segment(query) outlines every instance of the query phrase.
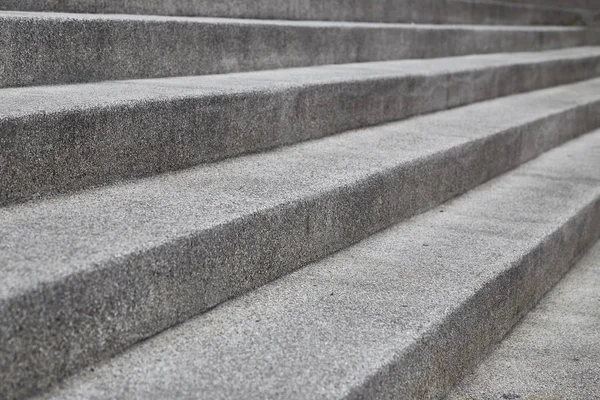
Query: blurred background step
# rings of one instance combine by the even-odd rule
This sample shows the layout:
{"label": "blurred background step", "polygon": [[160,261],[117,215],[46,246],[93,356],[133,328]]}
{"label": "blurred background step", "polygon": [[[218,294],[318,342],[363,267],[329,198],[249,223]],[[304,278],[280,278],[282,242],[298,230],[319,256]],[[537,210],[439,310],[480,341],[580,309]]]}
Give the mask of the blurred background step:
{"label": "blurred background step", "polygon": [[30,13],[0,11],[0,27],[4,33],[0,38],[0,87],[38,85],[124,79],[211,74],[316,65],[451,56],[500,52],[535,51],[598,44],[600,40],[598,30],[579,27],[488,26],[480,25],[434,25],[307,21],[286,21],[94,14]]}
{"label": "blurred background step", "polygon": [[74,195],[0,209],[0,356],[0,393],[9,393],[14,398],[39,390],[86,366],[115,354],[135,343],[235,297],[360,240],[407,217],[423,212],[576,136],[600,126],[600,79],[484,102],[395,123],[360,130],[252,156],[242,157],[177,173],[84,192]]}
{"label": "blurred background step", "polygon": [[73,400],[85,398],[146,400],[167,398],[192,399],[201,396],[212,399],[382,399],[414,399],[441,398],[563,275],[577,259],[600,235],[600,130],[566,144],[438,208],[386,230],[350,248],[318,262],[135,346],[130,350],[67,381],[40,399]]}
{"label": "blurred background step", "polygon": [[224,1],[202,0],[67,0],[0,0],[0,10],[41,11],[87,13],[149,14],[160,15],[244,18],[267,19],[359,21],[366,22],[405,22],[424,23],[489,24],[582,25],[586,23],[586,10],[569,9],[566,2],[562,8],[545,8],[530,4],[514,4],[498,1],[456,0],[308,0],[259,0],[251,1],[229,0]]}
{"label": "blurred background step", "polygon": [[579,8],[596,10],[600,10],[600,0],[500,0],[506,3],[520,4],[529,5],[552,6],[556,7]]}
{"label": "blurred background step", "polygon": [[0,89],[0,171],[0,206],[122,180],[152,175],[251,152],[255,152],[354,129],[503,96],[600,76],[600,47],[537,52],[468,56],[427,60],[411,60],[327,66],[211,76],[95,83],[91,84]]}
{"label": "blurred background step", "polygon": [[464,381],[454,389],[447,400],[462,400],[468,398],[487,400],[504,398],[523,399],[554,399],[585,400],[597,398],[600,390],[600,242],[597,242],[590,251],[585,254],[572,271],[547,294],[537,306],[520,321],[513,331],[508,334]]}

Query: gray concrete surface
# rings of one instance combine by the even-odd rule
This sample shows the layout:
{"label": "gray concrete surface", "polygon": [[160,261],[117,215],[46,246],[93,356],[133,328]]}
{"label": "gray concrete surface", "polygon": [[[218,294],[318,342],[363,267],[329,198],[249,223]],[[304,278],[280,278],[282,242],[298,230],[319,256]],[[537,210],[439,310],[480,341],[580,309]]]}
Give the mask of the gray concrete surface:
{"label": "gray concrete surface", "polygon": [[600,1],[596,0],[502,0],[503,2],[508,3],[524,5],[548,6],[553,7],[583,8],[584,9],[600,10]]}
{"label": "gray concrete surface", "polygon": [[[569,7],[571,12],[576,14],[579,9],[579,14],[584,22],[585,25],[592,26],[598,26],[600,23],[600,3],[596,0],[503,0],[504,5],[512,4],[527,7],[532,7],[540,11],[542,9],[551,14],[552,8],[560,10],[564,7]],[[478,0],[481,1],[488,1],[486,0]]]}
{"label": "gray concrete surface", "polygon": [[[45,386],[84,366],[117,353],[132,344],[227,300],[360,240],[400,220],[429,209],[577,135],[600,126],[600,79],[504,98],[400,122],[347,133],[262,154],[235,159],[182,172],[86,192],[72,196],[0,209],[0,362],[0,393],[11,393],[15,398]],[[597,156],[593,149],[573,166],[587,160],[593,174],[598,172],[589,157]]]}
{"label": "gray concrete surface", "polygon": [[577,265],[516,327],[492,352],[483,363],[452,392],[447,400],[490,400],[509,398],[527,400],[591,400],[600,398],[600,243],[598,243],[579,261]]}
{"label": "gray concrete surface", "polygon": [[2,11],[0,17],[3,33],[0,37],[0,87],[83,82],[119,79],[148,78],[210,74],[316,65],[464,55],[482,53],[532,51],[598,44],[600,40],[598,30],[573,27],[551,27],[460,25],[431,25],[306,21],[294,21],[93,14],[33,13]]}
{"label": "gray concrete surface", "polygon": [[330,20],[376,22],[460,23],[475,24],[505,24],[580,25],[585,24],[590,13],[583,10],[560,8],[547,9],[527,4],[513,4],[502,2],[487,2],[468,0],[316,0],[257,0],[253,1],[235,0],[218,1],[208,0],[78,0],[0,0],[0,10],[44,11],[90,13],[152,14],[159,15],[224,17],[268,19],[313,20]]}
{"label": "gray concrete surface", "polygon": [[600,130],[551,151],[537,159],[450,202],[374,236],[350,248],[219,307],[191,321],[154,337],[111,361],[98,365],[64,384],[44,399],[76,400],[141,399],[355,399],[420,399],[441,398],[481,357],[483,353],[521,318],[600,235]]}
{"label": "gray concrete surface", "polygon": [[600,76],[600,47],[590,47],[538,52],[468,56],[427,60],[410,60],[315,67],[224,75],[96,83],[90,84],[4,89],[0,91],[0,200],[2,205],[103,184],[175,170],[246,153],[259,151],[340,132],[497,97]]}

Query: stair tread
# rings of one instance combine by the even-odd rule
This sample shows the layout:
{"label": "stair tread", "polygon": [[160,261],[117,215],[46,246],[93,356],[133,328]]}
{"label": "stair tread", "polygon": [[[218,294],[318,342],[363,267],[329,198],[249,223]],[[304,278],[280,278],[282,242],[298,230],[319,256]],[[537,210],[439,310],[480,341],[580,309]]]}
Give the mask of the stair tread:
{"label": "stair tread", "polygon": [[483,400],[512,396],[512,398],[526,398],[584,400],[596,398],[600,390],[600,365],[600,306],[600,241],[584,255],[571,272],[552,289],[542,300],[489,355],[485,360],[452,391],[447,400],[458,400],[473,397]]}
{"label": "stair tread", "polygon": [[563,49],[534,52],[502,53],[445,57],[423,60],[399,60],[329,65],[224,74],[146,79],[106,81],[92,83],[6,88],[0,89],[0,118],[16,118],[30,114],[41,113],[47,114],[74,110],[83,110],[132,104],[139,102],[156,102],[174,98],[182,98],[196,96],[208,96],[216,94],[236,94],[248,91],[269,91],[282,90],[289,87],[329,84],[391,77],[418,75],[430,75],[522,64],[593,57],[600,55],[600,46],[584,46]]}
{"label": "stair tread", "polygon": [[[362,242],[215,309],[195,319],[147,341],[120,356],[62,384],[59,390],[43,398],[146,399],[171,397],[195,399],[199,393],[208,398],[357,398],[381,391],[388,396],[439,396],[449,389],[458,372],[471,367],[473,355],[460,346],[488,346],[504,334],[562,274],[586,244],[600,233],[596,223],[600,215],[600,130],[566,144],[438,208],[397,225]],[[431,381],[428,375],[432,369],[443,375]],[[470,319],[474,309],[481,313]],[[583,225],[574,229],[574,220]]]}

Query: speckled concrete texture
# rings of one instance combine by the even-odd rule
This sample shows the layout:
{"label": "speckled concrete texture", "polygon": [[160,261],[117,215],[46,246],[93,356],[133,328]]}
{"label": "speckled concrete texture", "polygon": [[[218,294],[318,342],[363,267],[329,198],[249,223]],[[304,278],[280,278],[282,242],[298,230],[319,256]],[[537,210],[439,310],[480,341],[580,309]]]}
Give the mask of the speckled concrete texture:
{"label": "speckled concrete texture", "polygon": [[546,296],[493,351],[485,361],[453,391],[447,400],[492,400],[509,398],[527,400],[591,400],[600,398],[600,242],[584,256],[575,269]]}
{"label": "speckled concrete texture", "polygon": [[215,1],[211,0],[101,0],[0,0],[0,9],[7,10],[72,12],[80,13],[114,13],[247,18],[270,19],[329,20],[377,22],[463,23],[480,24],[536,24],[551,25],[584,24],[589,13],[584,10],[563,9],[555,8],[551,9],[525,4],[513,4],[495,1],[451,0],[275,0],[256,0],[252,1],[236,0]]}
{"label": "speckled concrete texture", "polygon": [[219,307],[191,321],[152,338],[120,356],[63,383],[58,390],[42,398],[67,400],[158,399],[423,399],[440,398],[509,330],[566,271],[600,235],[600,130],[551,151],[537,159],[442,206],[407,221],[321,261]]}
{"label": "speckled concrete texture", "polygon": [[600,79],[504,98],[382,126],[347,133],[270,152],[66,197],[0,209],[0,362],[0,392],[23,394],[45,386],[86,365],[107,357],[136,342],[231,298],[286,274],[314,260],[348,246],[397,221],[429,209],[573,137],[600,126]]}
{"label": "speckled concrete texture", "polygon": [[502,0],[503,2],[508,3],[524,5],[529,5],[557,7],[570,7],[588,9],[596,10],[600,10],[600,0]]}
{"label": "speckled concrete texture", "polygon": [[327,66],[223,75],[56,86],[4,89],[0,91],[0,189],[0,205],[93,186],[180,169],[245,153],[254,152],[376,124],[492,98],[600,76],[600,47],[585,47],[543,52],[483,55],[427,60],[411,60]]}
{"label": "speckled concrete texture", "polygon": [[543,50],[599,44],[598,30],[572,27],[551,27],[463,25],[431,25],[337,22],[233,19],[93,14],[33,13],[0,11],[0,25],[3,33],[0,37],[0,87],[99,81],[104,80],[211,74],[316,65],[465,55],[470,54]]}

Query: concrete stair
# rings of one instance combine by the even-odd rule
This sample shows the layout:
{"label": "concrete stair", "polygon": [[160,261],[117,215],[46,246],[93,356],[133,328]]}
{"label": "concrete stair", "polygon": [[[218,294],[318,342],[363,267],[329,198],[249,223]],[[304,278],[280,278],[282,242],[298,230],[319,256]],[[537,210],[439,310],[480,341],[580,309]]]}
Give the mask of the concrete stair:
{"label": "concrete stair", "polygon": [[515,328],[502,343],[496,346],[488,358],[451,393],[447,400],[461,400],[468,398],[487,400],[502,398],[523,399],[560,399],[585,400],[597,398],[600,391],[600,306],[600,290],[600,243],[598,243],[579,260],[574,268]]}
{"label": "concrete stair", "polygon": [[[403,6],[386,2],[346,4],[272,0],[220,9],[216,2],[78,1],[1,2],[0,25],[7,34],[0,38],[0,331],[0,399],[15,400],[36,396],[59,399],[240,398],[441,398],[453,388],[600,235],[600,130],[600,93],[600,30],[587,26],[525,26],[515,10],[576,12],[550,5],[451,0]],[[494,12],[495,7],[505,7],[512,26]],[[418,24],[402,24],[410,13]]]}
{"label": "concrete stair", "polygon": [[4,139],[0,155],[11,168],[0,177],[0,204],[8,204],[46,195],[193,166],[198,164],[312,139],[421,114],[456,107],[474,102],[600,76],[600,46],[542,52],[483,55],[462,57],[352,64],[234,74],[147,80],[118,81],[89,84],[4,89],[0,91],[0,128],[13,133]]}
{"label": "concrete stair", "polygon": [[481,353],[500,338],[554,284],[576,259],[600,234],[600,130],[545,155],[442,206],[432,210],[203,315],[147,341],[116,358],[63,383],[61,387],[41,399],[125,399],[203,398],[220,399],[277,398],[439,398],[479,359]]}
{"label": "concrete stair", "polygon": [[600,10],[600,1],[596,0],[502,0],[507,3],[526,5],[534,5],[540,7],[568,7],[575,8],[596,10]]}
{"label": "concrete stair", "polygon": [[45,11],[53,11],[77,13],[104,13],[187,16],[224,17],[265,19],[387,22],[477,24],[513,24],[558,25],[584,25],[590,22],[600,9],[595,0],[559,0],[551,4],[531,4],[527,1],[459,0],[270,0],[245,1],[235,0],[216,1],[208,0],[46,0],[0,0],[0,10]]}
{"label": "concrete stair", "polygon": [[353,22],[297,21],[93,14],[29,13],[0,11],[0,21],[6,33],[2,39],[0,87],[40,85],[122,79],[211,74],[318,65],[393,60],[408,58],[428,58],[488,53],[544,50],[600,44],[597,28],[572,27],[396,24]]}

